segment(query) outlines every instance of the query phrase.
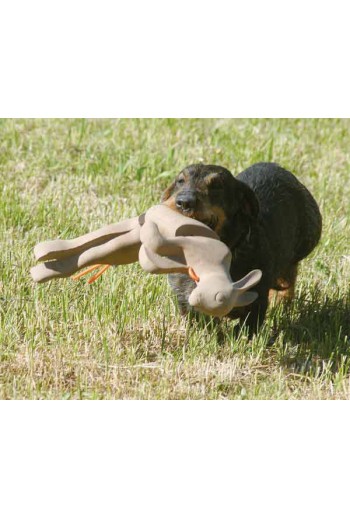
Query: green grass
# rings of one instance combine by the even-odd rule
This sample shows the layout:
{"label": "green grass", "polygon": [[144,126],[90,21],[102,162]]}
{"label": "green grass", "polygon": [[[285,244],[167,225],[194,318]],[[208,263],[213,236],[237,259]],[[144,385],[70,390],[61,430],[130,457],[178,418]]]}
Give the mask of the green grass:
{"label": "green grass", "polygon": [[[155,120],[1,120],[0,125],[0,269],[0,397],[4,399],[320,399],[348,399],[350,395],[350,302],[349,291],[350,269],[350,183],[350,120],[211,120],[207,119]],[[138,214],[159,201],[160,195],[173,176],[186,165],[200,160],[225,166],[235,173],[259,160],[273,160],[293,171],[318,199],[324,219],[324,229],[320,245],[302,264],[297,286],[297,296],[290,308],[271,306],[263,331],[249,343],[243,333],[238,340],[234,338],[231,323],[223,322],[221,343],[211,325],[191,324],[179,316],[165,276],[146,275],[137,264],[110,270],[94,285],[60,279],[45,285],[34,285],[28,273],[34,262],[32,248],[40,241],[61,237],[74,237],[104,225]]]}

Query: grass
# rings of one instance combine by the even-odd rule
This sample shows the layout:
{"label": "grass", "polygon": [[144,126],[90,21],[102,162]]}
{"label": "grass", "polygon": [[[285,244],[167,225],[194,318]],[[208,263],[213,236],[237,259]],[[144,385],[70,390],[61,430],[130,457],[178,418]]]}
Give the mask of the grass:
{"label": "grass", "polygon": [[[134,120],[1,120],[0,125],[0,323],[0,398],[9,399],[348,399],[350,395],[350,303],[349,290],[350,268],[350,183],[349,120],[224,120],[195,119],[173,120]],[[290,308],[271,306],[263,331],[249,343],[244,334],[235,340],[231,323],[223,322],[221,343],[211,325],[192,324],[180,318],[165,277],[146,275],[137,264],[110,270],[93,286],[65,279],[37,286],[29,278],[29,268],[34,264],[32,250],[37,242],[56,237],[74,237],[104,225],[138,214],[159,201],[160,194],[175,174],[186,165],[201,160],[226,166],[235,174],[259,160],[273,160],[293,171],[310,189],[320,204],[324,220],[322,241],[313,254],[302,263],[297,289],[297,297]]]}

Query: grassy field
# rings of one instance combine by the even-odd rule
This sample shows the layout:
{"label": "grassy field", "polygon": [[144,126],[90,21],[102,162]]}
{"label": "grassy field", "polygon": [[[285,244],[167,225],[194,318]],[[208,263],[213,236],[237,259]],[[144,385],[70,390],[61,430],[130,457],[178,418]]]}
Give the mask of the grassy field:
{"label": "grassy field", "polygon": [[[0,324],[0,398],[6,399],[350,399],[350,302],[349,291],[350,269],[350,120],[263,120],[155,119],[151,120],[1,120],[0,125]],[[321,245],[302,263],[295,301],[290,308],[271,307],[263,331],[250,342],[243,334],[237,341],[232,334],[232,323],[223,322],[221,343],[210,325],[188,323],[180,317],[165,277],[146,275],[137,264],[110,270],[96,283],[90,286],[83,281],[58,280],[42,285],[34,285],[28,271],[34,263],[32,249],[37,242],[58,237],[74,237],[99,227],[140,213],[158,201],[161,193],[175,173],[190,163],[201,161],[223,165],[235,173],[260,160],[275,161],[297,174],[318,200],[325,221]]]}

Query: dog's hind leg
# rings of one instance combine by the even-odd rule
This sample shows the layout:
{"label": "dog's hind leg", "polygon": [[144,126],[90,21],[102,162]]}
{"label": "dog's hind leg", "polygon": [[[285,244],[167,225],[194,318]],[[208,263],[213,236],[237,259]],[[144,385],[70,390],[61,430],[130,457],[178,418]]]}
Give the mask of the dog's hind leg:
{"label": "dog's hind leg", "polygon": [[295,293],[295,286],[298,270],[298,264],[296,263],[287,269],[283,275],[277,281],[277,286],[269,291],[269,299],[270,303],[275,304],[282,302],[287,303],[291,302],[294,297]]}

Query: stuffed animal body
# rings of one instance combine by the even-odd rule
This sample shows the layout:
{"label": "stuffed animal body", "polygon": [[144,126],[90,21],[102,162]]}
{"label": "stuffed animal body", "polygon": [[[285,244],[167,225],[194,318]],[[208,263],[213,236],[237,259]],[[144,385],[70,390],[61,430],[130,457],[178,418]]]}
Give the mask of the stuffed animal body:
{"label": "stuffed animal body", "polygon": [[36,260],[44,262],[30,269],[34,281],[40,283],[56,278],[69,277],[84,267],[90,267],[75,277],[76,279],[98,267],[102,268],[98,274],[92,277],[90,282],[96,279],[110,266],[123,265],[139,261],[142,268],[147,272],[155,274],[162,274],[178,272],[187,273],[196,281],[196,287],[190,295],[189,302],[197,311],[222,318],[235,307],[250,305],[256,298],[258,294],[248,291],[260,281],[262,271],[254,270],[234,284],[230,276],[231,253],[227,246],[221,242],[215,232],[201,222],[184,216],[161,204],[150,208],[146,213],[100,229],[71,240],[56,240],[40,243],[34,249]]}

